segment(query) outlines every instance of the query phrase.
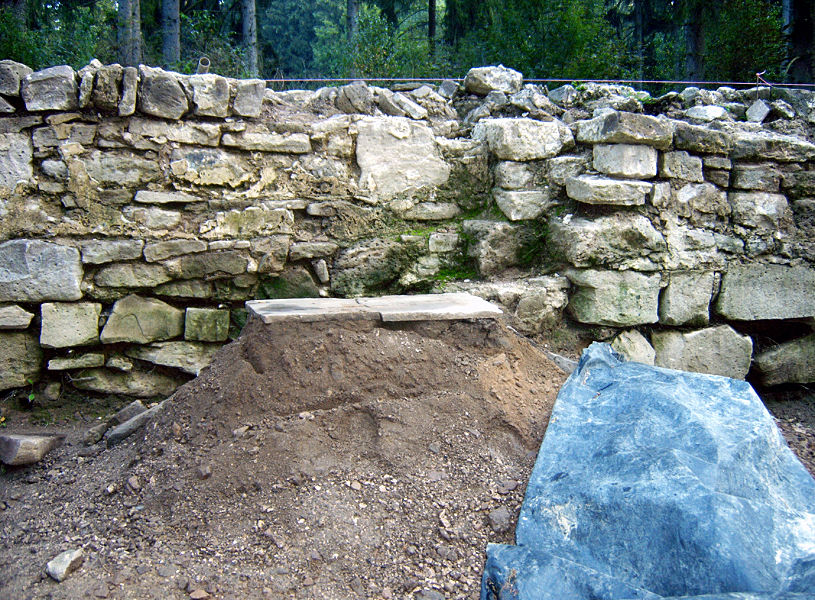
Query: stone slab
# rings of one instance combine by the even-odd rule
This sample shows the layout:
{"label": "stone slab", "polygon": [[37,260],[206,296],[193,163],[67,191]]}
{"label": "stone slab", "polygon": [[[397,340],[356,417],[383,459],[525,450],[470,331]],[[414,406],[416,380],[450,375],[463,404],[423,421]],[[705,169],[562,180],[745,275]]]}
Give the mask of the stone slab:
{"label": "stone slab", "polygon": [[815,270],[806,266],[793,267],[782,265],[745,264],[747,265],[730,265],[723,277],[721,291],[714,309],[719,315],[732,320],[794,319],[815,316]]}
{"label": "stone slab", "polygon": [[7,465],[14,466],[32,464],[38,462],[49,452],[60,445],[65,439],[65,435],[4,434],[0,436],[0,461]]}
{"label": "stone slab", "polygon": [[17,305],[8,305],[0,306],[0,330],[13,330],[26,329],[29,325],[34,315]]}
{"label": "stone slab", "polygon": [[75,248],[37,240],[16,239],[0,245],[0,301],[35,302],[46,300],[78,300],[83,296],[80,287],[82,279],[82,270],[79,251]]}
{"label": "stone slab", "polygon": [[501,315],[502,311],[489,302],[467,293],[446,293],[427,295],[402,295],[349,299],[339,298],[306,298],[250,301],[246,303],[247,309],[267,323],[282,321],[295,321],[310,322],[332,320],[381,320],[387,322],[435,320],[453,320],[477,318],[495,318]]}

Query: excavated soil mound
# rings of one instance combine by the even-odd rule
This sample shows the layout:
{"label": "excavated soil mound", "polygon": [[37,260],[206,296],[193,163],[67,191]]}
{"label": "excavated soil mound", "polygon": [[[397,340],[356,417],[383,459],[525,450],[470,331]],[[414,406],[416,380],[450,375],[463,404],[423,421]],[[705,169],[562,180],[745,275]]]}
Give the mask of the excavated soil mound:
{"label": "excavated soil mound", "polygon": [[[361,321],[264,324],[252,319],[239,340],[222,349],[209,369],[175,393],[144,432],[111,449],[81,447],[77,434],[37,466],[9,473],[0,523],[0,598],[183,598],[212,596],[218,598],[477,598],[486,542],[510,542],[523,492],[557,392],[566,376],[529,342],[491,320],[389,324]],[[59,552],[83,546],[87,557],[82,568],[58,585],[42,574],[45,563]]]}

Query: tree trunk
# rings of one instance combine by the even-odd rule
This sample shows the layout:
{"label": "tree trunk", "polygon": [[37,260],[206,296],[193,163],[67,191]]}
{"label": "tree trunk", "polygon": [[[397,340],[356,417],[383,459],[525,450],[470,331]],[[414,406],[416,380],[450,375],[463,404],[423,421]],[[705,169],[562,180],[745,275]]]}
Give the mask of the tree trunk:
{"label": "tree trunk", "polygon": [[430,57],[435,56],[435,45],[437,16],[436,5],[436,0],[428,0],[428,44]]}
{"label": "tree trunk", "polygon": [[356,38],[358,30],[359,4],[359,0],[347,0],[346,31],[348,43],[352,43],[355,38]]}
{"label": "tree trunk", "polygon": [[179,0],[162,0],[162,25],[163,39],[162,50],[165,66],[171,66],[177,64],[180,60],[180,29]]}
{"label": "tree trunk", "polygon": [[633,7],[634,15],[634,36],[637,76],[641,82],[644,78],[644,13],[645,9],[644,4],[645,0],[634,0]]}
{"label": "tree trunk", "polygon": [[246,51],[246,66],[247,72],[250,77],[258,77],[258,47],[255,0],[242,0],[242,26],[243,44]]}
{"label": "tree trunk", "polygon": [[118,30],[119,62],[125,66],[139,66],[142,57],[141,34],[140,0],[118,0],[118,21],[117,26]]}
{"label": "tree trunk", "polygon": [[695,6],[696,3],[691,3],[689,9],[684,29],[686,46],[685,61],[686,76],[689,81],[698,81],[702,80],[704,71],[704,23],[701,6]]}

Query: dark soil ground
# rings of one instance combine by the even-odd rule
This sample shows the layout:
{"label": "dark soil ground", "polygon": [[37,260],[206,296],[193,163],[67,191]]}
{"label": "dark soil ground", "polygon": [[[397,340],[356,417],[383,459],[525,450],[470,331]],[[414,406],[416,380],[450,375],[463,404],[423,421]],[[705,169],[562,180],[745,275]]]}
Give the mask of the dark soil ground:
{"label": "dark soil ground", "polygon": [[[69,426],[67,442],[34,467],[7,469],[0,479],[0,598],[186,598],[207,595],[219,598],[477,598],[486,542],[510,542],[524,489],[557,392],[566,376],[526,340],[494,321],[407,323],[396,327],[357,322],[263,326],[253,321],[238,341],[222,349],[211,368],[177,392],[146,430],[115,447],[81,445],[85,426]],[[43,574],[45,563],[63,550],[82,547],[86,554],[85,564],[59,585]],[[26,429],[18,416],[10,415],[8,431]]]}
{"label": "dark soil ground", "polygon": [[[80,441],[90,424],[72,419],[47,428],[67,432],[67,442],[34,467],[7,469],[0,477],[0,599],[147,598],[343,598],[477,598],[486,542],[510,542],[525,486],[557,392],[567,376],[544,357],[545,338],[536,346],[499,323],[485,320],[387,325],[362,322],[262,325],[252,320],[238,341],[221,350],[212,366],[176,393],[146,430],[109,449],[102,443],[87,447]],[[805,387],[767,393],[766,401],[791,446],[811,472],[815,473],[815,398]],[[86,563],[60,584],[44,575],[44,565],[61,551],[83,547]],[[10,411],[6,431],[39,431],[27,421],[31,413]],[[110,412],[112,406],[94,404],[89,410]]]}

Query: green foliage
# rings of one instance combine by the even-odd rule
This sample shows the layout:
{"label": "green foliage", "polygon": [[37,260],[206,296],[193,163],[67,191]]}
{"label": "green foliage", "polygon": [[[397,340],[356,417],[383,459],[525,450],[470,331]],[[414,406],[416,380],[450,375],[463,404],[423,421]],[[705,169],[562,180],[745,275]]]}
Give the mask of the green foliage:
{"label": "green foliage", "polygon": [[[212,11],[201,10],[181,15],[181,59],[180,64],[171,66],[176,70],[183,73],[194,73],[200,57],[205,56],[209,58],[211,63],[211,71],[228,77],[248,77],[245,69],[244,50],[237,42],[221,32],[220,14]],[[156,48],[160,55],[160,42]]]}

